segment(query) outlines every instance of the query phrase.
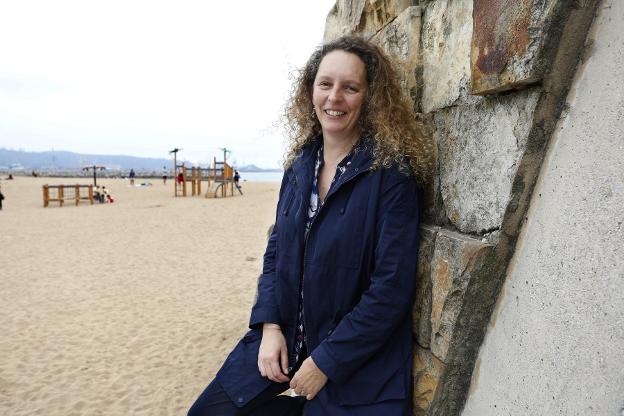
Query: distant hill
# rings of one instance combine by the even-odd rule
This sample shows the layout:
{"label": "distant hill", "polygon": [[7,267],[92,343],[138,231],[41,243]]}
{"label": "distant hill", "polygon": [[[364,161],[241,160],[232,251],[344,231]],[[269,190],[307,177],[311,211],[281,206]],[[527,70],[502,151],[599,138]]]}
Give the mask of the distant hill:
{"label": "distant hill", "polygon": [[119,155],[99,155],[81,154],[65,151],[25,152],[0,148],[0,169],[5,170],[12,166],[20,165],[25,170],[69,170],[80,169],[84,166],[93,164],[106,166],[111,169],[128,170],[132,168],[136,170],[161,170],[163,166],[172,167],[172,161],[168,159],[148,158]]}
{"label": "distant hill", "polygon": [[[94,165],[104,166],[113,171],[118,170],[127,171],[131,169],[142,171],[161,172],[163,165],[172,170],[172,159],[147,158],[121,155],[102,155],[82,154],[65,151],[55,151],[33,152],[19,151],[0,148],[0,171],[21,170],[28,172],[32,170],[41,171],[80,170],[83,166]],[[238,167],[239,172],[280,172],[282,169],[263,169],[252,164]]]}
{"label": "distant hill", "polygon": [[241,172],[280,172],[283,170],[281,169],[266,169],[260,168],[255,165],[251,164],[247,165],[243,166],[237,167],[237,170]]}

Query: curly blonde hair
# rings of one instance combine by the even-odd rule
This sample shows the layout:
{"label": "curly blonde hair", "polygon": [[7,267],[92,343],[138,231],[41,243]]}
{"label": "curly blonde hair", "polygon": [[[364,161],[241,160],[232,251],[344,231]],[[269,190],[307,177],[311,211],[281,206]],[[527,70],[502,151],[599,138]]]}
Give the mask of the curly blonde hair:
{"label": "curly blonde hair", "polygon": [[341,37],[323,45],[316,49],[294,82],[290,97],[285,109],[285,125],[290,141],[289,149],[286,154],[284,166],[288,169],[304,147],[316,139],[321,132],[321,126],[315,114],[311,98],[315,78],[322,60],[328,53],[338,50],[354,54],[360,58],[365,66],[368,86],[361,117],[359,121],[364,136],[370,137],[373,142],[373,168],[388,167],[396,164],[402,172],[413,174],[420,184],[426,184],[432,175],[435,158],[435,153],[430,134],[426,134],[424,124],[417,120],[413,108],[413,104],[400,86],[397,71],[392,62],[379,47],[359,37],[349,35]]}

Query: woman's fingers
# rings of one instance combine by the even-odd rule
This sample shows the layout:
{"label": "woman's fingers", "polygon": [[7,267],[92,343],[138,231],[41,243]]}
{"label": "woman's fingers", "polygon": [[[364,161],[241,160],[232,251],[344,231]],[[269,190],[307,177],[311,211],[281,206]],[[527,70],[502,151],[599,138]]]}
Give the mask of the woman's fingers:
{"label": "woman's fingers", "polygon": [[269,325],[265,324],[266,328],[263,331],[263,335],[259,350],[258,359],[258,365],[261,376],[266,377],[272,381],[280,383],[286,382],[289,380],[286,374],[288,365],[287,349],[285,339],[279,327],[274,328]]}
{"label": "woman's fingers", "polygon": [[276,358],[261,358],[258,363],[258,367],[261,375],[275,382],[281,383],[289,381],[289,379],[286,375],[282,373],[278,359]]}
{"label": "woman's fingers", "polygon": [[267,374],[264,367],[264,363],[260,360],[258,360],[258,368],[260,373],[262,377],[267,377]]}
{"label": "woman's fingers", "polygon": [[270,360],[268,359],[263,361],[260,373],[265,377],[272,381],[280,383],[286,382],[290,379],[282,373],[277,359]]}
{"label": "woman's fingers", "polygon": [[290,382],[290,386],[297,395],[305,396],[307,400],[311,400],[315,398],[319,391],[324,387],[327,382],[327,377],[316,365],[309,356],[302,364],[301,366]]}
{"label": "woman's fingers", "polygon": [[270,361],[266,361],[265,364],[265,370],[267,374],[267,378],[272,381],[276,381],[276,378],[273,370],[273,366],[271,365]]}
{"label": "woman's fingers", "polygon": [[270,365],[272,373],[274,378],[271,380],[281,383],[286,382],[289,380],[287,376],[282,373],[278,359],[276,358],[275,360],[271,361]]}
{"label": "woman's fingers", "polygon": [[291,380],[290,381],[289,385],[292,390],[297,394],[299,394],[299,378],[296,372],[295,374]]}
{"label": "woman's fingers", "polygon": [[299,396],[303,396],[307,393],[304,384],[301,380],[297,379],[296,376],[290,381],[290,387],[293,391],[293,392]]}
{"label": "woman's fingers", "polygon": [[280,353],[281,359],[281,369],[283,374],[288,374],[288,356],[287,349],[285,346],[281,349]]}

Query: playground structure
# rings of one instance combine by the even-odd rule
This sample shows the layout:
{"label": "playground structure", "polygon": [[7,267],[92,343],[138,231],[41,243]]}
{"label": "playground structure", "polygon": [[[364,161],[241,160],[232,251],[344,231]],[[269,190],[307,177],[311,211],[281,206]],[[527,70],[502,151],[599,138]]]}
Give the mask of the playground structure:
{"label": "playground structure", "polygon": [[[43,185],[43,203],[44,207],[48,207],[51,202],[58,202],[61,208],[65,202],[73,201],[77,207],[81,201],[89,201],[92,206],[94,201],[93,185],[77,185]],[[81,194],[81,190],[85,190],[86,192]]]}
{"label": "playground structure", "polygon": [[[190,196],[202,195],[202,182],[206,182],[206,190],[205,197],[210,198],[227,197],[229,192],[230,196],[234,196],[234,168],[227,163],[226,155],[228,150],[224,149],[223,162],[218,162],[215,156],[211,167],[204,168],[198,167],[187,167],[185,163],[177,164],[177,152],[182,149],[176,149],[169,152],[174,154],[174,197],[180,197]],[[242,193],[239,188],[239,192]]]}
{"label": "playground structure", "polygon": [[[81,169],[84,171],[89,172],[89,170],[93,170],[93,181],[94,181],[93,185],[97,187],[97,171],[100,170],[106,170],[106,166],[101,166],[94,165],[90,166],[86,166]],[[34,175],[34,170],[33,173]]]}

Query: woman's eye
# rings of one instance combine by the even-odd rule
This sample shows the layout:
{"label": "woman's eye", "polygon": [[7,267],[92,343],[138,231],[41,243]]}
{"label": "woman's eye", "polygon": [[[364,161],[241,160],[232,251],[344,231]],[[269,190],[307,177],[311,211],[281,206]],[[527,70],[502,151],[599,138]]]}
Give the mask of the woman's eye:
{"label": "woman's eye", "polygon": [[322,88],[326,88],[330,87],[330,84],[328,82],[322,81],[320,82],[319,82],[318,86]]}
{"label": "woman's eye", "polygon": [[356,87],[350,86],[348,86],[346,87],[347,91],[352,92],[358,92],[358,89]]}

